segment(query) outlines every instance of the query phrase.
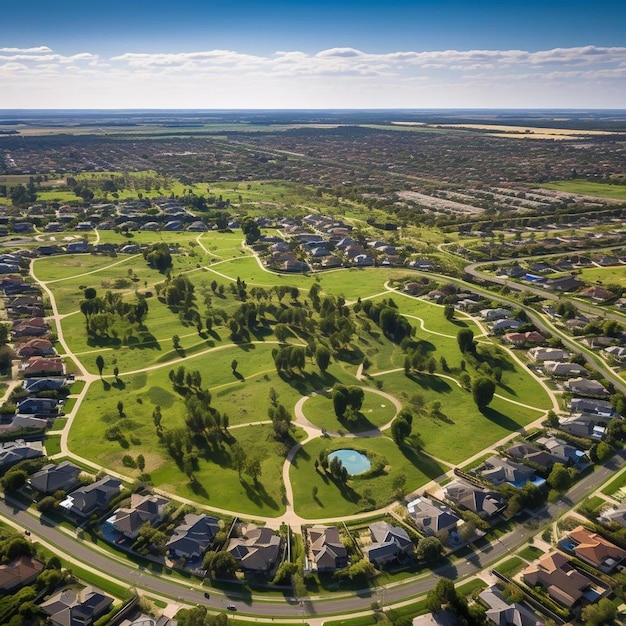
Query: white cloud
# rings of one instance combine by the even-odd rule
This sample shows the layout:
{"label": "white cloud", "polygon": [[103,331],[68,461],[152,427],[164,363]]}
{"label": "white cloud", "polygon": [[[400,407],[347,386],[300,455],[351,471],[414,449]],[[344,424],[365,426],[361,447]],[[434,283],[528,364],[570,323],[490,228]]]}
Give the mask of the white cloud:
{"label": "white cloud", "polygon": [[[269,55],[257,55],[222,49],[167,53],[145,53],[129,52],[106,58],[87,51],[63,56],[45,45],[29,48],[0,48],[0,87],[7,86],[4,107],[27,107],[35,94],[29,91],[36,79],[41,90],[54,87],[64,76],[83,79],[74,92],[54,89],[60,99],[49,106],[140,107],[154,105],[166,107],[273,107],[326,107],[517,106],[552,106],[560,98],[562,107],[575,106],[620,107],[626,99],[626,47],[606,47],[586,46],[535,51],[515,50],[473,50],[397,51],[370,53],[349,47],[331,48],[312,54],[296,50],[281,50]],[[598,84],[606,86],[606,92],[597,88]],[[34,81],[23,80],[31,75]],[[572,88],[563,90],[564,83]],[[604,99],[610,93],[611,101]]]}

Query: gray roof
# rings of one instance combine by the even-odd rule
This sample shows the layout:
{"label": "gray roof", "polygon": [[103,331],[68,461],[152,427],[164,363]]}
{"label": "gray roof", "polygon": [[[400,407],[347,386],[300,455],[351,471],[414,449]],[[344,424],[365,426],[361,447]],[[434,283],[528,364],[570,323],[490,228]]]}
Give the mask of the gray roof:
{"label": "gray roof", "polygon": [[45,466],[39,471],[32,475],[29,481],[32,487],[41,492],[46,494],[50,494],[60,490],[66,491],[74,487],[78,484],[78,478],[81,470],[69,461],[65,461],[57,465],[53,464],[49,464]]}

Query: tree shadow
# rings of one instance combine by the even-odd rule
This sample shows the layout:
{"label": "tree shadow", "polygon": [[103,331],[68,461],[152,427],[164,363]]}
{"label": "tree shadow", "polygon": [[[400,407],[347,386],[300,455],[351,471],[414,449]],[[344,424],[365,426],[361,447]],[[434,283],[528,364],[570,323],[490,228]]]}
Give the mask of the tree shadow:
{"label": "tree shadow", "polygon": [[522,425],[499,411],[490,407],[487,407],[481,410],[482,415],[497,425],[510,431],[515,431],[522,427]]}
{"label": "tree shadow", "polygon": [[425,389],[429,389],[438,393],[450,393],[452,390],[451,384],[441,377],[417,372],[409,372],[407,375],[408,378]]}
{"label": "tree shadow", "polygon": [[112,386],[119,390],[123,390],[127,387],[123,380],[117,378],[113,384],[112,382]]}
{"label": "tree shadow", "polygon": [[208,493],[202,484],[197,480],[190,480],[189,483],[190,487],[194,494],[207,500],[211,499],[210,498]]}
{"label": "tree shadow", "polygon": [[419,451],[412,449],[405,445],[401,445],[399,449],[408,462],[430,479],[433,479],[438,477],[445,473],[446,469],[442,468],[435,460],[428,456],[420,454]]}
{"label": "tree shadow", "polygon": [[111,385],[110,383],[103,379],[101,379],[103,386],[103,390],[106,391],[110,391],[111,387]]}
{"label": "tree shadow", "polygon": [[234,372],[233,370],[233,376],[237,379],[241,381],[244,381],[245,379],[243,375],[239,372],[235,370]]}

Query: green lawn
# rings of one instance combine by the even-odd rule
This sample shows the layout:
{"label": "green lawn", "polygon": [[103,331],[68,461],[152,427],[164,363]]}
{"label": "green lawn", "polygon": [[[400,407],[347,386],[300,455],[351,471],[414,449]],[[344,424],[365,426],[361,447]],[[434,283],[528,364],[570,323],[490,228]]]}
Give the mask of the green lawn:
{"label": "green lawn", "polygon": [[[315,439],[306,444],[297,454],[291,468],[291,477],[294,490],[294,505],[298,514],[310,519],[317,519],[350,515],[366,509],[380,508],[395,499],[392,485],[395,477],[402,474],[406,477],[406,491],[415,490],[447,470],[430,459],[407,447],[401,450],[389,439],[385,437],[376,438],[358,439],[351,438]],[[386,462],[385,469],[380,475],[369,478],[353,477],[346,486],[340,485],[314,468],[314,464],[321,451],[328,452],[343,448],[356,449],[381,455]],[[318,490],[317,500],[312,499],[312,490],[316,486]]]}
{"label": "green lawn", "polygon": [[396,413],[394,405],[383,397],[365,388],[365,396],[363,406],[360,412],[360,420],[352,425],[344,421],[339,421],[334,412],[331,394],[319,394],[306,401],[303,407],[304,416],[312,423],[329,431],[360,432],[383,426],[391,421]]}
{"label": "green lawn", "polygon": [[588,283],[595,283],[600,281],[605,285],[619,285],[626,288],[626,266],[610,266],[608,267],[603,267],[585,268],[580,271],[580,276],[582,280]]}
{"label": "green lawn", "polygon": [[436,417],[425,414],[415,415],[413,422],[412,437],[414,444],[434,455],[450,463],[459,464],[465,459],[536,419],[540,414],[534,411],[513,405],[496,397],[482,415],[473,402],[471,393],[461,389],[450,381],[426,374],[416,374],[409,378],[402,371],[378,377],[383,381],[383,390],[393,394],[407,404],[413,394],[421,395],[427,405],[435,400],[442,403],[441,414]]}
{"label": "green lawn", "polygon": [[593,182],[583,179],[575,179],[555,182],[541,185],[541,187],[554,190],[580,194],[620,200],[626,200],[626,187],[622,185],[615,185],[598,182]]}

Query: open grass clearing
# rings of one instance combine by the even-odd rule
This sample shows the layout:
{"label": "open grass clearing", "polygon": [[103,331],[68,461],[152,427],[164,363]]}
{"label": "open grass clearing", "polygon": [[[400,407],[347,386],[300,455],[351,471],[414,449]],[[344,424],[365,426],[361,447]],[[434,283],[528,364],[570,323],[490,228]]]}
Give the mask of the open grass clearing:
{"label": "open grass clearing", "polygon": [[[445,472],[444,468],[429,458],[414,451],[407,447],[400,449],[387,437],[367,438],[340,438],[325,438],[315,439],[307,443],[297,454],[293,462],[290,474],[294,491],[294,505],[297,513],[309,519],[330,518],[351,515],[364,510],[380,508],[394,499],[393,481],[396,476],[403,474],[406,478],[406,490],[410,491],[416,489]],[[354,477],[345,485],[340,484],[314,467],[315,461],[323,451],[329,452],[339,449],[353,449],[382,456],[386,460],[385,469],[380,475],[369,477]],[[312,489],[317,487],[317,498],[312,498]]]}
{"label": "open grass clearing", "polygon": [[575,180],[555,181],[556,182],[542,184],[541,187],[565,192],[621,200],[626,200],[626,188],[622,185],[615,185],[599,182],[594,182],[583,179],[573,179]]}
{"label": "open grass clearing", "polygon": [[580,271],[580,278],[588,283],[595,283],[600,282],[605,285],[619,285],[626,288],[626,265],[621,266],[616,266],[585,268]]}

